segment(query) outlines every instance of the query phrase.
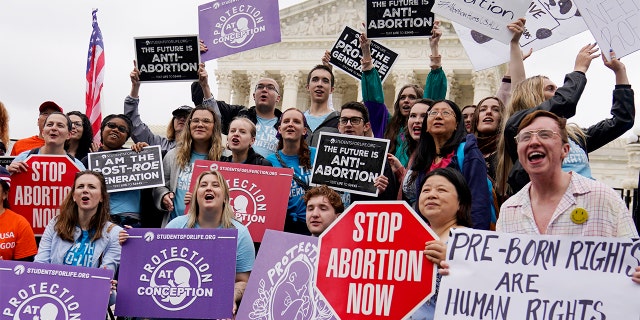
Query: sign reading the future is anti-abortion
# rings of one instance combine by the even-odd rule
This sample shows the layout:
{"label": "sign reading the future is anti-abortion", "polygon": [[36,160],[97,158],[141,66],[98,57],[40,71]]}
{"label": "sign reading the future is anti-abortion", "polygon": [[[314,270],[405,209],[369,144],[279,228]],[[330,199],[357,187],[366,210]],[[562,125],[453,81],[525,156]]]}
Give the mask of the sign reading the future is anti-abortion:
{"label": "sign reading the future is anti-abortion", "polygon": [[[360,81],[362,72],[361,64],[362,52],[360,48],[359,32],[347,26],[343,31],[330,52],[330,63],[334,65],[351,76]],[[375,66],[383,82],[390,73],[390,70],[398,57],[397,53],[375,41],[371,41],[370,47],[373,65]]]}
{"label": "sign reading the future is anti-abortion", "polygon": [[197,36],[188,35],[186,36],[142,37],[134,39],[137,66],[140,72],[140,81],[192,81],[198,79],[198,71],[200,59],[199,48],[199,41]]}
{"label": "sign reading the future is anti-abortion", "polygon": [[431,11],[433,4],[433,0],[370,0],[366,1],[367,23],[367,34],[369,38],[406,37],[430,36],[433,27],[434,15]]}
{"label": "sign reading the future is anti-abortion", "polygon": [[140,229],[128,229],[129,237],[122,246],[122,260],[127,262],[120,265],[116,314],[122,316],[169,318],[194,318],[203,319],[232,318],[238,229]]}
{"label": "sign reading the future is anti-abortion", "polygon": [[271,230],[267,230],[257,257],[236,318],[241,319],[300,319],[299,315],[304,315],[303,319],[314,319],[331,320],[335,318],[329,306],[320,297],[315,286],[314,274],[318,253],[317,242],[318,238]]}
{"label": "sign reading the future is anti-abortion", "polygon": [[[203,160],[195,160],[190,187],[191,191],[198,177],[203,171],[216,170],[222,174],[229,187],[230,201],[236,219],[243,223],[249,229],[253,242],[261,242],[266,229],[283,230],[293,172],[291,168],[279,168]],[[184,212],[190,210],[188,205]]]}
{"label": "sign reading the future is anti-abortion", "polygon": [[507,25],[517,19],[524,16],[527,8],[531,2],[530,0],[493,0],[489,1],[485,0],[436,0],[431,11],[453,21],[461,24],[466,27],[470,28],[508,45],[512,37],[512,33],[508,30]]}
{"label": "sign reading the future is anti-abortion", "polygon": [[111,285],[110,281],[113,276],[113,271],[104,269],[15,261],[0,260],[0,319],[38,319],[42,320],[53,319],[104,319],[109,299]]}
{"label": "sign reading the future is anti-abortion", "polygon": [[320,137],[312,174],[311,183],[318,185],[327,185],[337,190],[372,196],[377,196],[378,191],[374,184],[375,179],[383,173],[390,140],[322,132]]}
{"label": "sign reading the future is anti-abortion", "polygon": [[218,0],[198,6],[199,30],[200,38],[208,48],[208,52],[202,53],[202,59],[206,61],[215,59],[236,53],[280,42],[281,40],[279,9],[277,1],[251,0],[242,0],[226,1]]}
{"label": "sign reading the future is anti-abortion", "polygon": [[447,260],[450,266],[450,274],[442,279],[439,291],[435,318],[460,320],[481,318],[510,320],[533,319],[640,319],[640,308],[637,299],[640,295],[640,286],[629,278],[640,263],[640,240],[620,238],[551,236],[539,236],[499,233],[470,229],[454,229],[447,245]]}

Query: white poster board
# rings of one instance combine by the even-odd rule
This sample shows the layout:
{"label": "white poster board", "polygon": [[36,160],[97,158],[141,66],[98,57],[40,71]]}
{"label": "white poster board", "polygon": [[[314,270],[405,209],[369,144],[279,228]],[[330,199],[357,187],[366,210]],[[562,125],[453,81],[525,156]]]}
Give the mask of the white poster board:
{"label": "white poster board", "polygon": [[454,230],[447,244],[447,257],[450,267],[449,276],[443,276],[439,290],[435,319],[514,319],[640,319],[640,305],[636,302],[640,294],[640,284],[635,283],[629,278],[640,261],[640,240],[624,238],[550,236],[537,236],[501,233],[461,228]]}

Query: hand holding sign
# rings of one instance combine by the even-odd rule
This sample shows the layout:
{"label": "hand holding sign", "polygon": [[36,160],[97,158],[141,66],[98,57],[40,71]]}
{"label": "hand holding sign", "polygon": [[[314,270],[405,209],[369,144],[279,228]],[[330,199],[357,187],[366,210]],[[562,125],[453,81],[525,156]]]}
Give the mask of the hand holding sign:
{"label": "hand holding sign", "polygon": [[576,58],[574,69],[574,71],[578,71],[586,73],[590,65],[591,61],[599,56],[601,54],[594,54],[599,51],[595,44],[589,44],[583,47],[579,52]]}
{"label": "hand holding sign", "polygon": [[618,59],[617,60],[615,51],[611,50],[609,51],[610,60],[607,60],[604,51],[601,55],[605,66],[615,72],[616,79],[616,85],[629,84],[629,79],[628,79],[625,65]]}

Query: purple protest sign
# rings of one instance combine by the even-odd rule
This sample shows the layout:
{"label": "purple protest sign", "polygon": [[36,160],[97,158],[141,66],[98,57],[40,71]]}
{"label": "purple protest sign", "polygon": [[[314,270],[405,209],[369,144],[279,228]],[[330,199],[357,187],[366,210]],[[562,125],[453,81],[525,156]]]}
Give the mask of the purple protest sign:
{"label": "purple protest sign", "polygon": [[0,308],[2,312],[0,318],[7,319],[105,319],[110,293],[110,281],[113,276],[112,270],[49,264],[0,260]]}
{"label": "purple protest sign", "polygon": [[267,45],[280,42],[281,40],[279,9],[277,1],[252,0],[237,0],[233,1],[215,1],[199,6],[199,36],[209,50],[201,55],[201,60],[206,61]]}
{"label": "purple protest sign", "polygon": [[201,319],[232,318],[235,272],[237,229],[128,229],[129,238],[123,245],[116,308],[116,315],[123,316],[173,318],[196,318]]}
{"label": "purple protest sign", "polygon": [[276,319],[320,319],[325,320],[336,319],[328,305],[320,297],[316,289],[314,276],[318,251],[317,238],[271,230],[267,230],[265,234],[237,315],[237,319],[269,320]]}

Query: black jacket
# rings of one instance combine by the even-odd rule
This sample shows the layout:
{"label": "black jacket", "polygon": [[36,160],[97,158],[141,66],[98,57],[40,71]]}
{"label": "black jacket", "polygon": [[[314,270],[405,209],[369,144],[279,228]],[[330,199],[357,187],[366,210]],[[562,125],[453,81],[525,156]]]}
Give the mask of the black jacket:
{"label": "black jacket", "polygon": [[[257,153],[252,149],[254,148],[249,148],[247,159],[245,160],[244,164],[256,165],[267,166],[272,166],[272,164],[266,159],[261,155]],[[221,156],[221,161],[226,162],[232,162],[232,156],[223,156],[222,158]]]}
{"label": "black jacket", "polygon": [[[230,105],[223,101],[216,101],[218,109],[220,113],[221,120],[222,126],[222,133],[226,135],[228,134],[229,126],[232,120],[236,117],[242,116],[246,117],[250,120],[255,124],[257,123],[257,114],[256,107],[254,106],[247,108],[241,105]],[[282,113],[278,108],[274,109],[274,114],[279,121]],[[206,101],[214,100],[213,99],[205,100]]]}

